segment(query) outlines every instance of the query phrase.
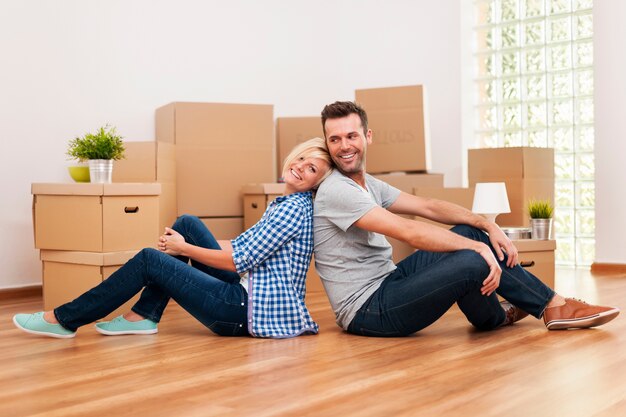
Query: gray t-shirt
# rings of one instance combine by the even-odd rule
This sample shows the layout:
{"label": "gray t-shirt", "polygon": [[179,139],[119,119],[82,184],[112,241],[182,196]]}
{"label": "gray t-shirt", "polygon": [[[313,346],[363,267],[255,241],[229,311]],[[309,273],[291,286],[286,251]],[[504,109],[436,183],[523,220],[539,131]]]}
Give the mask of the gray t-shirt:
{"label": "gray t-shirt", "polygon": [[400,191],[384,182],[366,174],[366,191],[351,179],[336,170],[321,184],[317,192],[314,204],[314,250],[316,269],[320,276],[335,314],[338,325],[346,329],[360,308],[379,287],[383,281],[396,267],[392,260],[392,248],[384,235],[363,230],[352,224],[376,206],[388,207],[400,196]]}

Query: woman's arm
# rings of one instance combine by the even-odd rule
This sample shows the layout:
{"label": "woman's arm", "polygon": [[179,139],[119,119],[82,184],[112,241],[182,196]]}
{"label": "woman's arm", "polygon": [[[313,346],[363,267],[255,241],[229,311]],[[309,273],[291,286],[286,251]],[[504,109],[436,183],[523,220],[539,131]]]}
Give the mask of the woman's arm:
{"label": "woman's arm", "polygon": [[[170,228],[165,228],[165,234],[159,238],[158,249],[161,251],[173,256],[184,256],[204,264],[218,269],[236,272],[236,268],[232,256],[232,247],[230,250],[226,249],[218,250],[199,247],[186,242],[181,234]],[[227,246],[231,247],[229,241]],[[221,247],[223,242],[220,242]]]}
{"label": "woman's arm", "polygon": [[277,205],[273,205],[267,208],[272,210],[269,215],[263,217],[261,221],[255,225],[254,232],[245,239],[236,238],[233,242],[233,260],[239,273],[250,270],[262,263],[301,232],[305,216],[311,216],[311,212],[302,205],[296,201],[286,200]]}

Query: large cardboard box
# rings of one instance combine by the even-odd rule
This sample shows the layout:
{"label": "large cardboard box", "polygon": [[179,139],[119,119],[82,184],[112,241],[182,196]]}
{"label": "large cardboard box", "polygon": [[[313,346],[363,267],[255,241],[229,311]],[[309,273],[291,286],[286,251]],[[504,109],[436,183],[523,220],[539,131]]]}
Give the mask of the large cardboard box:
{"label": "large cardboard box", "polygon": [[[109,277],[138,252],[136,251],[129,251],[98,253],[92,252],[40,250],[40,257],[42,264],[44,309],[49,310],[71,301]],[[111,319],[130,310],[139,298],[139,293],[130,300],[105,317]]]}
{"label": "large cardboard box", "polygon": [[443,188],[444,182],[443,174],[423,173],[410,173],[398,172],[400,173],[382,174],[375,174],[374,177],[383,181],[409,194],[413,194],[414,188]]}
{"label": "large cardboard box", "polygon": [[241,234],[244,230],[242,217],[229,217],[225,218],[199,218],[208,228],[216,239],[221,240],[232,240]]}
{"label": "large cardboard box", "polygon": [[355,91],[356,100],[366,111],[368,115],[369,127],[373,132],[373,143],[368,147],[367,164],[367,172],[372,173],[382,173],[398,171],[426,171],[430,169],[430,142],[425,88],[421,85],[399,87],[362,89]]}
{"label": "large cardboard box", "polygon": [[277,157],[277,165],[276,178],[282,177],[282,169],[284,160],[295,146],[307,140],[317,137],[324,138],[323,128],[322,130],[320,115],[313,117],[284,117],[276,119]]}
{"label": "large cardboard box", "polygon": [[[277,197],[283,194],[285,185],[281,183],[260,183],[256,184],[248,184],[241,189],[244,196],[245,211],[244,209],[244,229],[246,230],[255,224],[260,220],[268,205]],[[306,281],[306,285],[307,291],[324,291],[320,278],[315,269],[313,256],[308,271]]]}
{"label": "large cardboard box", "polygon": [[[412,192],[417,196],[441,200],[453,203],[470,210],[472,209],[474,192],[474,187],[466,188],[428,188],[416,187]],[[447,225],[429,220],[417,216],[416,219],[439,226],[447,228],[450,228],[455,225]]]}
{"label": "large cardboard box", "polygon": [[161,191],[161,185],[157,183],[123,183],[101,184],[84,183],[66,184],[36,183],[30,188],[33,195],[33,215],[35,247],[41,249],[98,252],[106,252],[123,251],[155,246],[159,235],[158,225],[159,217],[159,195]]}
{"label": "large cardboard box", "polygon": [[159,197],[159,231],[163,231],[165,227],[170,227],[176,219],[177,215],[176,196],[176,162],[175,145],[171,143],[152,141],[142,141],[140,142],[125,142],[125,159],[114,161],[113,176],[113,182],[159,182],[161,186],[161,193]]}
{"label": "large cardboard box", "polygon": [[156,114],[156,135],[157,141],[176,143],[176,174],[178,214],[192,214],[201,217],[235,217],[243,215],[243,206],[240,191],[243,185],[253,182],[269,182],[275,179],[273,105],[261,105],[210,103],[191,103],[175,102],[157,109]]}
{"label": "large cardboard box", "polygon": [[125,141],[125,158],[114,162],[112,177],[113,182],[164,182],[175,181],[176,177],[176,149],[174,144],[155,141],[137,141],[133,142]]}
{"label": "large cardboard box", "polygon": [[510,206],[512,212],[498,215],[496,222],[502,226],[529,226],[529,218],[526,207],[530,199],[550,200],[554,205],[554,152],[553,148],[512,147],[510,148],[499,148],[469,149],[468,154],[468,163],[469,183],[471,187],[480,182],[505,182]]}
{"label": "large cardboard box", "polygon": [[521,240],[513,240],[514,245],[517,247],[521,266],[541,280],[545,284],[555,290],[555,258],[556,240],[543,240],[523,239]]}

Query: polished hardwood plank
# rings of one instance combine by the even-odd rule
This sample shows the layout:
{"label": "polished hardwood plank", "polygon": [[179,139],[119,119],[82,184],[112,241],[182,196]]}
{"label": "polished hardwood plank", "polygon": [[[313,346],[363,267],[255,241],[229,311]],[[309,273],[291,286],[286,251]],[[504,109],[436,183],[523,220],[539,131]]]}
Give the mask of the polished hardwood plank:
{"label": "polished hardwood plank", "polygon": [[[0,301],[0,416],[21,416],[301,416],[615,416],[626,415],[626,317],[622,315],[601,329],[548,332],[540,321],[529,317],[513,326],[490,332],[476,332],[455,307],[437,323],[412,337],[381,339],[350,336],[337,327],[324,293],[310,293],[307,302],[321,329],[320,335],[281,340],[216,337],[175,305],[168,307],[158,335],[105,337],[89,326],[80,329],[76,339],[60,340],[27,335],[12,327],[12,314],[41,310],[41,298],[31,295]],[[558,269],[556,286],[560,293],[595,302],[625,307],[626,275],[604,274],[594,276],[585,270]]]}

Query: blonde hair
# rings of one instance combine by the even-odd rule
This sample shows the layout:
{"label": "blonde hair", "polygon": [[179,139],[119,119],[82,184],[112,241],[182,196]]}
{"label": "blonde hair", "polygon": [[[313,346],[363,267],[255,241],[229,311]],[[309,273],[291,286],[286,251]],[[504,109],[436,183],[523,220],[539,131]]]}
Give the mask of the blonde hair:
{"label": "blonde hair", "polygon": [[298,159],[317,158],[325,161],[329,164],[329,169],[316,185],[319,185],[332,171],[332,162],[324,139],[317,137],[301,143],[295,146],[285,159],[283,164],[282,171],[283,172],[295,161]]}

